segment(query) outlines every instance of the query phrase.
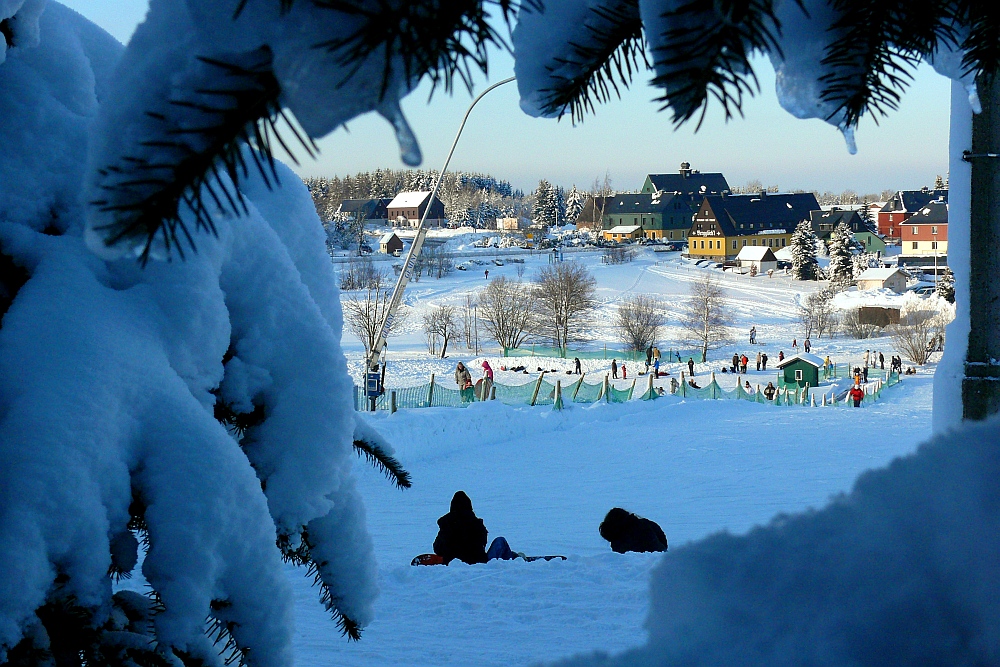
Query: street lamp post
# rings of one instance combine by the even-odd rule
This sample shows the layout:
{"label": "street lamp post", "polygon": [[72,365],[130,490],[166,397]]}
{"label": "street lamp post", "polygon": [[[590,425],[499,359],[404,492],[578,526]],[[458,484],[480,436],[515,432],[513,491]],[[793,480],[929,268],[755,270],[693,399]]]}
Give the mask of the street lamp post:
{"label": "street lamp post", "polygon": [[934,280],[935,292],[937,292],[938,284],[938,256],[937,233],[937,228],[932,226],[932,236],[933,240],[932,244],[932,248],[934,252],[934,274],[935,278]]}

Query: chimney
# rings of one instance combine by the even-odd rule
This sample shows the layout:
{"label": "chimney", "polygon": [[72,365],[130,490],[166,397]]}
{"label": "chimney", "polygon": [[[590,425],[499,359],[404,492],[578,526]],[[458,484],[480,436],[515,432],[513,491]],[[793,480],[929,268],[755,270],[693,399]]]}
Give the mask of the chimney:
{"label": "chimney", "polygon": [[688,178],[691,173],[690,163],[686,162],[682,162],[680,166],[679,172],[682,178]]}
{"label": "chimney", "polygon": [[762,199],[766,197],[767,196],[767,192],[765,189],[761,189],[760,192],[760,196]]}

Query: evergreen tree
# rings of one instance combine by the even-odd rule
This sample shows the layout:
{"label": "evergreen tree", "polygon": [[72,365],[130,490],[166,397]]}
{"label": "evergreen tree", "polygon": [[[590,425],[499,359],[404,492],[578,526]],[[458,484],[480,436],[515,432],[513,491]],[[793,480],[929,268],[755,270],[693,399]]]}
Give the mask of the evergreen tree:
{"label": "evergreen tree", "polygon": [[936,292],[940,297],[946,300],[950,303],[955,303],[955,287],[954,276],[951,270],[946,268],[943,274],[939,277]]}
{"label": "evergreen tree", "polygon": [[845,223],[841,222],[832,233],[829,245],[829,255],[830,259],[829,270],[829,278],[832,284],[838,289],[846,289],[850,284],[854,274],[853,257],[853,235],[849,227]]}
{"label": "evergreen tree", "polygon": [[541,179],[535,194],[535,200],[532,210],[532,221],[534,224],[548,227],[556,224],[558,212],[556,192],[552,185],[547,180]]}
{"label": "evergreen tree", "polygon": [[870,268],[877,268],[881,266],[881,259],[876,253],[866,252],[860,252],[853,257],[853,272],[855,279]]}
{"label": "evergreen tree", "polygon": [[809,221],[801,221],[797,227],[792,237],[791,242],[793,261],[793,276],[799,280],[816,280],[818,276],[817,247],[817,239]]}
{"label": "evergreen tree", "polygon": [[566,200],[566,210],[565,214],[567,223],[574,223],[582,211],[585,203],[585,196],[578,190],[574,184],[567,195]]}

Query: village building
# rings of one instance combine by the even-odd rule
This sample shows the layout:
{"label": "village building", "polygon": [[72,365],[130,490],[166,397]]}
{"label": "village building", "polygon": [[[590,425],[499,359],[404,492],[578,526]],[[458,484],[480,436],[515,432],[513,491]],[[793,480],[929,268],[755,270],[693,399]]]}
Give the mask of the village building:
{"label": "village building", "polygon": [[721,262],[735,260],[740,250],[745,247],[770,247],[773,252],[788,245],[798,223],[810,220],[810,211],[820,209],[813,193],[774,194],[763,192],[750,195],[716,195],[706,197],[695,215],[688,237],[688,257],[700,259],[709,259]]}
{"label": "village building", "polygon": [[758,275],[771,270],[777,270],[777,260],[771,248],[764,246],[746,246],[741,248],[736,258],[737,266],[741,268],[747,268],[753,271]]}
{"label": "village building", "polygon": [[857,288],[861,291],[877,289],[888,289],[898,294],[902,294],[906,289],[906,279],[903,273],[895,268],[869,268],[860,274],[856,280]]}
{"label": "village building", "polygon": [[606,198],[603,202],[603,212],[601,228],[606,231],[620,226],[639,226],[642,231],[638,238],[657,239],[671,241],[685,241],[691,226],[691,220],[706,195],[728,192],[730,187],[721,173],[703,173],[691,169],[689,163],[684,162],[677,173],[648,174],[639,193],[621,194]]}
{"label": "village building", "polygon": [[782,380],[785,385],[796,384],[801,387],[816,387],[819,383],[819,370],[824,364],[823,360],[818,356],[806,353],[800,353],[786,358],[777,364],[777,368],[782,371]]}
{"label": "village building", "polygon": [[591,196],[586,199],[583,207],[574,222],[578,230],[601,230],[603,226],[604,212],[606,208],[606,204],[609,197],[601,196]]}
{"label": "village building", "polygon": [[899,260],[900,265],[921,267],[925,269],[937,266],[941,268],[947,265],[948,237],[948,203],[939,201],[933,201],[907,219],[906,223],[899,228],[901,239],[901,248]]}
{"label": "village building", "polygon": [[394,232],[389,232],[381,237],[379,243],[379,248],[381,253],[389,255],[395,255],[398,251],[400,254],[404,246],[402,241]]}
{"label": "village building", "polygon": [[846,224],[852,232],[853,239],[864,247],[865,251],[882,254],[885,250],[886,244],[878,235],[876,226],[872,224],[867,224],[858,210],[843,209],[835,207],[829,210],[816,210],[810,212],[810,221],[814,232],[820,240],[829,243],[833,232],[841,223]]}
{"label": "village building", "polygon": [[531,222],[528,218],[521,216],[516,216],[512,217],[500,217],[496,218],[496,229],[503,231],[522,231],[530,227]]}
{"label": "village building", "polygon": [[426,227],[442,227],[445,223],[445,211],[443,203],[436,197],[430,202],[431,193],[427,191],[412,191],[400,193],[387,204],[388,219],[396,226],[417,227],[426,209],[430,208],[425,223]]}
{"label": "village building", "polygon": [[337,210],[337,214],[345,214],[356,218],[359,214],[364,222],[379,222],[383,223],[389,218],[387,207],[391,200],[388,198],[371,198],[369,199],[346,199],[342,201]]}
{"label": "village building", "polygon": [[941,201],[947,204],[948,198],[948,189],[920,189],[922,190],[899,191],[882,207],[878,214],[878,234],[888,241],[899,241],[901,237],[901,230],[903,223],[933,201]]}
{"label": "village building", "polygon": [[620,242],[628,242],[643,238],[643,231],[641,226],[637,225],[621,225],[609,229],[603,230],[602,234],[605,240]]}

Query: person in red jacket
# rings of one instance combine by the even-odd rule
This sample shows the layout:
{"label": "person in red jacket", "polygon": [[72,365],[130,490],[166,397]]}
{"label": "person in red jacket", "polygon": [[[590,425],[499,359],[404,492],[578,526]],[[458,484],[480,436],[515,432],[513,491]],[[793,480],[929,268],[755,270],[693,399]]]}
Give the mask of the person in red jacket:
{"label": "person in red jacket", "polygon": [[849,393],[850,398],[854,401],[854,407],[860,407],[861,403],[865,396],[864,390],[856,383]]}

